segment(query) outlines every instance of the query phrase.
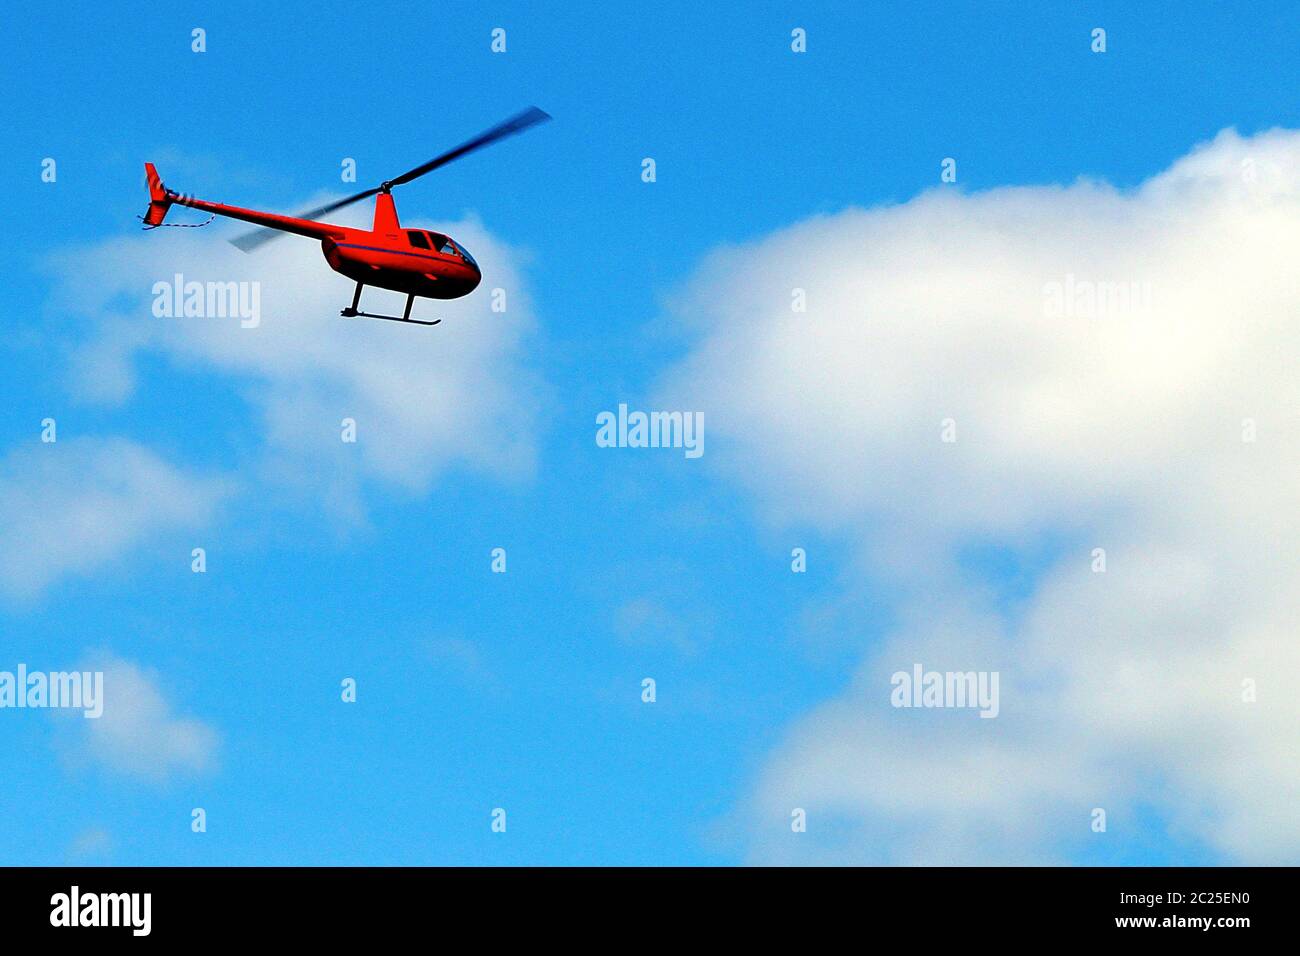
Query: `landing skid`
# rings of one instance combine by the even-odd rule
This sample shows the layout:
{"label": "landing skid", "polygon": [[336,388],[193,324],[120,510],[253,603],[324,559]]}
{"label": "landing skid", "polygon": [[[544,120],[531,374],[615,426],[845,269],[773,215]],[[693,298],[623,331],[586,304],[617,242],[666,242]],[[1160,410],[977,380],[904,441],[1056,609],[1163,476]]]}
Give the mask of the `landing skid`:
{"label": "landing skid", "polygon": [[358,310],[363,284],[358,282],[354,295],[353,301],[351,306],[341,310],[340,315],[344,317],[363,317],[400,322],[425,326],[433,326],[440,323],[442,319],[437,319],[430,321],[410,318],[410,315],[415,297],[413,293],[408,296],[404,312],[402,317],[369,313]]}
{"label": "landing skid", "polygon": [[376,319],[396,321],[425,326],[433,326],[440,323],[443,320],[439,319],[428,321],[406,317],[392,316],[362,312],[349,308],[340,311],[340,315],[344,317],[364,317]]}

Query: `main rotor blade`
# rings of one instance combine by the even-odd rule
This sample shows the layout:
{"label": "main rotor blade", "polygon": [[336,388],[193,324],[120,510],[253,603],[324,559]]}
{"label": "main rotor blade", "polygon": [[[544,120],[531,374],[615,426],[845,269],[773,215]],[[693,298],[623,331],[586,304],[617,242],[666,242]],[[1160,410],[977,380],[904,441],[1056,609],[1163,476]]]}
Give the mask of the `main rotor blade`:
{"label": "main rotor blade", "polygon": [[477,137],[389,181],[388,186],[405,184],[429,172],[494,142],[551,119],[550,115],[537,107],[533,106],[481,134]]}
{"label": "main rotor blade", "polygon": [[[311,220],[376,194],[381,190],[376,187],[298,214],[295,218]],[[229,241],[244,252],[249,252],[263,244],[283,234],[278,230],[267,228],[259,228]]]}
{"label": "main rotor blade", "polygon": [[334,211],[381,192],[379,188],[375,187],[351,196],[299,214],[296,218],[314,220],[318,217]]}
{"label": "main rotor blade", "polygon": [[[387,182],[382,186],[369,189],[351,196],[299,214],[294,218],[313,219],[379,193],[383,189],[407,183],[478,149],[551,119],[550,115],[536,106],[532,106],[457,147]],[[232,244],[243,251],[248,252],[283,234],[275,229],[260,228],[231,240]]]}

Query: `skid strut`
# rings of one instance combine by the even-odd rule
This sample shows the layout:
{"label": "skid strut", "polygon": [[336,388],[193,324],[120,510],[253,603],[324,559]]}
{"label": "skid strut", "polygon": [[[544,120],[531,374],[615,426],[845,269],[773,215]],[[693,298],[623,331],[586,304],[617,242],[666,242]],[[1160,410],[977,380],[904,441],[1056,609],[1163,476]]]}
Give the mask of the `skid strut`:
{"label": "skid strut", "polygon": [[403,316],[400,317],[363,312],[358,309],[364,284],[358,281],[351,306],[341,310],[340,314],[345,317],[363,317],[401,322],[426,326],[431,326],[441,323],[441,318],[430,321],[410,318],[415,295],[408,294]]}

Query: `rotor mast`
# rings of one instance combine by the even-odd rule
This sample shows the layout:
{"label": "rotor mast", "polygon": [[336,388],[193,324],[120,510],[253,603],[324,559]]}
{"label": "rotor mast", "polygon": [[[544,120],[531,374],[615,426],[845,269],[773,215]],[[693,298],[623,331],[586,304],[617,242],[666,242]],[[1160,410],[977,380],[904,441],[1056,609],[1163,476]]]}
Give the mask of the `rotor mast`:
{"label": "rotor mast", "polygon": [[378,234],[395,233],[401,229],[394,200],[389,189],[383,187],[376,197],[375,210],[372,231]]}

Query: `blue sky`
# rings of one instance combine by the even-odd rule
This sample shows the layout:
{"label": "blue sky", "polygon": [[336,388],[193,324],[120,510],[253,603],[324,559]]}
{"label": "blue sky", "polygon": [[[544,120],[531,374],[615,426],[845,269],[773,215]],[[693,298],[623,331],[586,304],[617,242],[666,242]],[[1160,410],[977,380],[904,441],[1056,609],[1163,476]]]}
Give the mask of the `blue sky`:
{"label": "blue sky", "polygon": [[[939,186],[940,160],[956,157],[962,195],[1008,186],[1069,186],[1081,177],[1132,190],[1229,126],[1245,136],[1297,124],[1294,11],[1286,4],[1068,5],[654,4],[331,5],[305,15],[284,4],[179,4],[27,10],[4,30],[7,301],[0,449],[10,479],[76,440],[126,439],[193,477],[239,484],[187,527],[162,526],[0,605],[1,668],[65,669],[94,658],[130,663],[168,702],[160,720],[202,722],[214,739],[208,759],[152,772],[79,743],[83,731],[47,713],[0,711],[0,746],[12,771],[0,787],[0,845],[8,864],[724,864],[771,860],[749,811],[757,781],[800,721],[853,686],[859,665],[907,614],[909,586],[871,568],[872,522],[783,507],[747,480],[743,437],[706,428],[706,455],[596,448],[594,414],[622,403],[650,409],[687,370],[702,333],[682,301],[709,289],[717,249],[750,249],[780,229],[907,201]],[[402,188],[395,196],[404,221],[476,223],[490,250],[464,239],[486,272],[476,312],[431,330],[375,325],[364,342],[415,334],[440,342],[494,317],[481,303],[508,255],[529,314],[501,363],[470,364],[467,391],[499,394],[485,442],[504,432],[527,448],[508,468],[444,443],[416,462],[413,482],[338,462],[355,508],[348,516],[276,473],[265,392],[295,387],[176,346],[138,348],[130,394],[97,401],[78,380],[79,358],[116,315],[150,325],[148,283],[97,304],[79,285],[101,282],[119,254],[171,278],[170,250],[235,234],[232,224],[141,237],[142,162],[155,160],[169,186],[221,201],[285,212],[394,175],[534,102],[555,120]],[[1013,625],[1063,551],[1090,543],[1086,527],[1050,522],[963,536],[953,575]],[[1104,844],[1064,833],[1045,840],[1040,858],[1082,863],[1216,863],[1239,859],[1137,788]],[[294,277],[332,304],[295,326],[303,337],[337,325],[350,286],[317,261]],[[894,837],[925,822],[875,821],[843,824],[843,843]],[[338,182],[343,157],[357,159],[358,187]],[[208,573],[190,573],[190,548],[207,547]],[[807,574],[790,573],[790,548],[809,551]],[[58,419],[59,443],[40,445],[44,417]],[[358,703],[339,702],[341,678],[358,680]],[[208,833],[190,832],[191,807],[206,808]],[[490,832],[492,808],[507,808],[508,833]],[[807,29],[808,53],[790,52],[792,28]],[[507,548],[508,573],[490,573],[494,547]],[[507,29],[507,53],[489,51],[492,28]],[[1107,52],[1089,51],[1092,28],[1107,29]],[[190,52],[191,28],[206,29],[207,52]],[[658,701],[642,704],[640,681],[657,680]],[[57,159],[57,182],[41,182],[42,158]],[[642,158],[655,158],[657,182],[641,182]],[[792,491],[811,502],[823,496],[816,482]],[[285,459],[309,474],[311,456]]]}

